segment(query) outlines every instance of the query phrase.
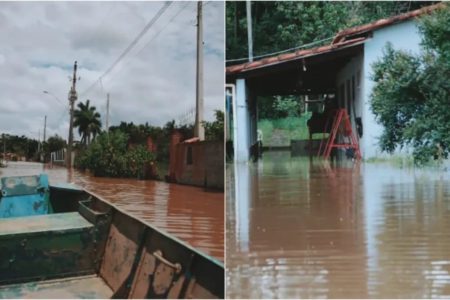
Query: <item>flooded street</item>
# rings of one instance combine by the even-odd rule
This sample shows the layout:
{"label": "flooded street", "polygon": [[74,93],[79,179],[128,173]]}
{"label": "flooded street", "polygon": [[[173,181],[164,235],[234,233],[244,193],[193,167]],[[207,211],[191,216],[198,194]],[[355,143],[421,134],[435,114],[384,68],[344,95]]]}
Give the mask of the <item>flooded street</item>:
{"label": "flooded street", "polygon": [[450,180],[449,171],[403,169],[384,163],[345,163],[339,166],[326,164],[322,161],[312,161],[303,157],[291,158],[289,152],[267,152],[259,163],[227,165],[227,246],[226,277],[227,297],[234,298],[450,298]]}
{"label": "flooded street", "polygon": [[131,213],[131,214],[147,221],[159,228],[190,244],[201,251],[223,261],[224,257],[224,209],[223,192],[208,192],[201,188],[173,184],[157,181],[143,181],[127,179],[97,178],[75,170],[71,171],[61,167],[49,168],[37,163],[9,162],[8,167],[0,169],[0,177],[6,176],[35,175],[43,172],[48,174],[50,183],[71,182],[91,191]]}

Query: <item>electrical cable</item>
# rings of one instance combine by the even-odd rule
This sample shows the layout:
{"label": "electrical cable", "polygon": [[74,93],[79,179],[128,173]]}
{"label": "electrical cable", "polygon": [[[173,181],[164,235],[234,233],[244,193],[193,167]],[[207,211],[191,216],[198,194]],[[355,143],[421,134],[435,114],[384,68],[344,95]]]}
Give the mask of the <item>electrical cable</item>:
{"label": "electrical cable", "polygon": [[[263,54],[264,55],[253,56],[254,59],[264,58],[265,57],[272,56],[283,53],[292,51],[315,45],[334,38],[334,36],[323,39],[305,44],[291,48],[275,52],[271,53]],[[225,61],[227,62],[232,62],[239,61],[248,60],[248,57],[242,57],[244,58],[231,59]]]}
{"label": "electrical cable", "polygon": [[144,35],[155,23],[167,9],[172,3],[173,2],[165,2],[164,4],[151,20],[149,21],[143,29],[129,45],[122,53],[106,71],[90,86],[84,91],[80,94],[80,98],[86,95],[101,79],[109,74],[117,65],[132,49],[139,41]]}
{"label": "electrical cable", "polygon": [[[140,55],[148,45],[150,45],[151,42],[159,36],[159,34],[163,32],[173,21],[181,12],[189,6],[190,2],[186,2],[186,3],[177,13],[173,15],[165,25],[141,48],[138,53],[134,55],[134,57]],[[112,75],[109,79],[111,80],[119,73],[115,73],[117,74]]]}

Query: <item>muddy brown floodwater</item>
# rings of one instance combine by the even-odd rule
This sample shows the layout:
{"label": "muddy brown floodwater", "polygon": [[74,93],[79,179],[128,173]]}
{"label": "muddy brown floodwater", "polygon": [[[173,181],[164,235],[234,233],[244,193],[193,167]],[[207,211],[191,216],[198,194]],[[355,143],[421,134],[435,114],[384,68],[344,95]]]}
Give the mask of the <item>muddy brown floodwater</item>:
{"label": "muddy brown floodwater", "polygon": [[224,260],[224,194],[220,192],[208,192],[201,188],[167,183],[158,181],[144,181],[129,179],[98,178],[79,171],[69,171],[65,168],[59,167],[50,168],[39,163],[9,162],[8,167],[0,169],[0,177],[7,176],[36,175],[43,172],[48,173],[50,183],[69,182],[75,183],[124,209],[133,215],[150,222],[157,227],[188,243],[203,252],[220,260]]}
{"label": "muddy brown floodwater", "polygon": [[226,289],[228,298],[450,298],[450,180],[449,171],[403,169],[386,164],[365,163],[355,164],[349,162],[331,166],[321,161],[310,162],[308,158],[291,158],[289,153],[267,152],[259,163],[227,165],[227,202]]}

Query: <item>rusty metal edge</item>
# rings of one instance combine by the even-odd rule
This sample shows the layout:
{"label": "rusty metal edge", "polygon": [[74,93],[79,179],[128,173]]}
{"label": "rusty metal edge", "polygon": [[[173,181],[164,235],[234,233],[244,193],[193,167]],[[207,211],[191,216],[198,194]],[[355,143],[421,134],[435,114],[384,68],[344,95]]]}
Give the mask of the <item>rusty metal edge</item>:
{"label": "rusty metal edge", "polygon": [[[316,50],[326,46],[319,47],[310,49],[308,50],[314,50],[316,51],[310,51],[307,55],[296,56],[289,59],[282,60],[278,60],[265,64],[263,63],[257,66],[253,67],[245,67],[248,63],[230,66],[225,69],[226,77],[238,77],[241,75],[247,74],[254,71],[275,66],[282,64],[300,60],[315,56],[327,54],[333,52],[342,50],[363,44],[371,39],[367,38],[362,39],[358,38],[353,40],[346,41],[339,44],[329,45],[325,45],[330,48],[322,52]],[[241,65],[243,65],[243,67],[235,71],[231,71],[232,66],[236,68]]]}
{"label": "rusty metal edge", "polygon": [[[138,222],[142,223],[161,234],[175,241],[183,246],[187,248],[196,254],[205,258],[223,269],[224,269],[224,263],[217,259],[198,250],[185,242],[170,234],[156,227],[147,221],[141,219],[133,216],[129,213],[104,199],[97,194],[87,189],[80,187],[80,191],[83,191],[95,197],[102,202],[123,214],[130,218],[134,219]],[[57,187],[60,189],[65,189],[62,187]],[[50,189],[54,186],[50,185]]]}

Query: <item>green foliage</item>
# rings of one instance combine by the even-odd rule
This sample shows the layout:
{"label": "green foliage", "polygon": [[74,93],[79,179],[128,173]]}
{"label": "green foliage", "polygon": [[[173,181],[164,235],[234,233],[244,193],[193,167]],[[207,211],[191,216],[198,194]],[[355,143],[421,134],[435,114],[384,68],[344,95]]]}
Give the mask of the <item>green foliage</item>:
{"label": "green foliage", "polygon": [[392,152],[398,147],[410,146],[413,150],[413,155],[417,164],[424,164],[433,158],[440,160],[447,158],[450,150],[450,110],[447,109],[450,97],[450,45],[449,41],[450,31],[449,27],[450,11],[449,6],[423,19],[419,26],[420,31],[423,35],[422,44],[424,51],[418,57],[403,51],[395,51],[389,43],[385,49],[383,57],[373,65],[373,71],[372,78],[376,83],[371,95],[371,107],[377,119],[384,127],[380,142],[381,149],[388,152]]}
{"label": "green foliage", "polygon": [[302,105],[300,104],[299,97],[291,96],[275,96],[275,99],[273,105],[273,109],[274,109],[276,113],[277,111],[279,116],[286,117],[297,117],[301,115],[301,109]]}
{"label": "green foliage", "polygon": [[169,160],[169,151],[170,137],[174,129],[178,130],[182,134],[184,139],[192,138],[193,134],[193,126],[191,125],[175,126],[175,121],[173,120],[168,122],[162,127],[156,126],[152,126],[147,123],[137,125],[132,122],[128,123],[122,121],[119,126],[111,126],[109,131],[119,131],[125,133],[129,137],[128,142],[130,144],[138,144],[145,145],[146,143],[147,137],[151,137],[157,146],[156,159],[158,162],[167,161]]}
{"label": "green foliage", "polygon": [[19,156],[24,156],[28,160],[37,158],[37,154],[38,146],[39,142],[37,140],[28,138],[24,135],[20,136],[7,134],[1,134],[0,154],[3,155],[3,149],[6,152],[14,153]]}
{"label": "green foliage", "polygon": [[91,135],[94,139],[101,131],[101,127],[100,114],[96,110],[96,106],[90,106],[90,100],[86,100],[86,103],[79,102],[77,108],[74,112],[74,121],[73,123],[74,127],[78,127],[78,131],[81,136],[81,144],[86,145],[90,144],[91,139]]}
{"label": "green foliage", "polygon": [[143,144],[128,148],[128,135],[116,130],[109,133],[102,133],[91,143],[87,149],[79,154],[76,158],[76,166],[83,169],[89,169],[96,176],[121,177],[142,177],[145,169],[154,159],[153,154],[146,150]]}
{"label": "green foliage", "polygon": [[[274,119],[263,119],[259,120],[257,125],[258,129],[262,131],[263,139],[263,146],[289,146],[291,140],[305,140],[309,139],[309,133],[306,121],[311,117],[311,113],[309,112],[305,113],[299,117],[290,117]],[[319,138],[318,139],[322,138],[322,134],[316,134],[313,139]]]}
{"label": "green foliage", "polygon": [[285,96],[259,96],[257,104],[258,106],[258,119],[273,119],[291,117],[299,117],[303,112],[304,106],[300,97],[295,95],[289,95]]}
{"label": "green foliage", "polygon": [[66,141],[61,137],[56,134],[55,135],[48,138],[45,144],[45,146],[44,148],[46,153],[49,153],[57,151],[63,149],[66,145]]}
{"label": "green foliage", "polygon": [[219,110],[215,110],[215,121],[211,122],[203,122],[203,125],[205,129],[205,139],[207,140],[222,141],[224,140],[224,112]]}
{"label": "green foliage", "polygon": [[[291,48],[332,37],[339,31],[346,28],[366,23],[427,5],[431,5],[434,2],[416,1],[308,1],[252,1],[252,7],[253,47],[255,56]],[[226,2],[226,58],[231,59],[247,57],[248,53],[247,34],[246,5],[245,1]],[[324,42],[329,44],[329,40]]]}

